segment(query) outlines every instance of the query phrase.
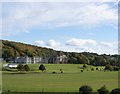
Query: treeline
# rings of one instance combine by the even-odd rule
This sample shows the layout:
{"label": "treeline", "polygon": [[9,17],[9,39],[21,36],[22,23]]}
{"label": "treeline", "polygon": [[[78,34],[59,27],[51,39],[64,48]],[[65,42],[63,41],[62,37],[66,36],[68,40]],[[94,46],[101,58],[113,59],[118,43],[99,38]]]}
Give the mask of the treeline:
{"label": "treeline", "polygon": [[3,47],[2,52],[2,57],[5,58],[9,58],[21,56],[27,56],[31,57],[36,56],[45,56],[58,55],[59,52],[56,51],[52,49],[45,48],[32,45],[28,44],[20,43],[21,42],[16,42],[4,40],[2,40],[2,49]]}
{"label": "treeline", "polygon": [[119,59],[119,55],[110,55],[102,54],[104,55],[99,55],[96,53],[83,52],[83,53],[70,52],[56,51],[52,49],[40,47],[34,45],[26,44],[23,43],[10,41],[6,40],[2,40],[2,56],[6,61],[8,58],[12,58],[20,56],[27,56],[31,57],[36,56],[41,56],[45,57],[54,56],[66,55],[68,58],[68,63],[73,64],[85,64],[97,66],[104,66],[108,64],[114,66],[119,66],[120,64],[119,60],[117,59]]}
{"label": "treeline", "polygon": [[104,66],[108,64],[112,65],[113,66],[119,66],[120,63],[118,59],[119,59],[119,55],[110,55],[102,54],[104,55],[99,55],[96,53],[82,52],[84,53],[68,53],[69,55],[68,54],[69,58],[68,62],[70,63],[79,64],[84,64],[98,66]]}

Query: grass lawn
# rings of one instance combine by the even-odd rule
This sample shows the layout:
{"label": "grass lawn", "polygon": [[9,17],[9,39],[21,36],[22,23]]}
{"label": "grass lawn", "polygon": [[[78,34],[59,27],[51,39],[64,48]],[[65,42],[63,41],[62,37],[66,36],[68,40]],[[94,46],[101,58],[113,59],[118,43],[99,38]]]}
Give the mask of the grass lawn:
{"label": "grass lawn", "polygon": [[[7,91],[9,90],[15,92],[42,92],[40,91],[49,92],[78,92],[80,86],[83,85],[90,85],[93,89],[95,91],[99,88],[104,85],[111,91],[113,89],[118,87],[118,72],[108,72],[100,71],[94,70],[96,71],[91,71],[90,68],[87,69],[83,72],[81,72],[79,67],[83,65],[77,64],[45,64],[46,70],[46,71],[42,73],[42,72],[38,70],[39,64],[31,64],[33,65],[29,65],[32,71],[28,72],[24,74],[15,73],[11,72],[3,72],[3,91]],[[60,69],[62,69],[64,73],[62,74],[60,73]],[[53,71],[57,72],[56,74],[52,74]],[[102,68],[104,67],[99,67],[99,69]],[[92,66],[91,66],[91,67],[95,68]]]}

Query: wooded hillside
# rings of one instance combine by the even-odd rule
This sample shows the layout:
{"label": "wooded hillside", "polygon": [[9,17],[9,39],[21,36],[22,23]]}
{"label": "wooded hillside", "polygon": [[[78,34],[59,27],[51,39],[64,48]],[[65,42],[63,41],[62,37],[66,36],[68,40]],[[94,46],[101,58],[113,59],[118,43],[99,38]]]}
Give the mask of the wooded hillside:
{"label": "wooded hillside", "polygon": [[31,57],[36,56],[59,56],[65,54],[68,58],[68,63],[75,64],[88,64],[98,66],[102,66],[100,65],[105,66],[107,64],[113,65],[117,65],[119,64],[118,59],[118,55],[108,55],[104,54],[102,55],[98,55],[97,53],[81,52],[83,53],[68,52],[56,51],[52,49],[40,47],[28,44],[21,43],[19,42],[15,42],[6,40],[2,40],[2,56],[4,59],[17,57],[18,56],[27,56]]}

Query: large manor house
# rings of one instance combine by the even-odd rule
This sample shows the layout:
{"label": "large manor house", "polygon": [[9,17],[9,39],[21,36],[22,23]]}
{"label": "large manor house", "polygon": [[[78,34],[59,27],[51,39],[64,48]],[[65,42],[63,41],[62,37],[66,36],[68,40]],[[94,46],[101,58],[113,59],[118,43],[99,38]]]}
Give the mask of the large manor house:
{"label": "large manor house", "polygon": [[68,60],[66,55],[60,55],[62,56],[58,56],[44,57],[30,57],[26,56],[22,57],[11,58],[10,61],[12,63],[26,64],[30,64],[41,63],[49,63],[54,64],[65,63],[63,64],[67,63]]}

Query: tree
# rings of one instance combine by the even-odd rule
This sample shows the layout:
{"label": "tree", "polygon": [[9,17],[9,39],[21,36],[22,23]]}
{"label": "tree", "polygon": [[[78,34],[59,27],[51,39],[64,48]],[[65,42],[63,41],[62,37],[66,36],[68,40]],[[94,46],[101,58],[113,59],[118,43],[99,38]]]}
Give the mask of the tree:
{"label": "tree", "polygon": [[34,56],[33,55],[33,53],[27,49],[26,48],[25,53],[26,55],[30,57]]}
{"label": "tree", "polygon": [[83,72],[83,70],[80,71]]}
{"label": "tree", "polygon": [[80,64],[90,64],[89,59],[85,56],[82,54],[77,57],[77,62]]}
{"label": "tree", "polygon": [[96,66],[96,70],[99,70],[98,66],[97,68]]}
{"label": "tree", "polygon": [[57,72],[53,71],[52,73],[55,74]]}
{"label": "tree", "polygon": [[92,94],[92,90],[93,90],[90,86],[86,85],[84,85],[79,88],[80,94]]}
{"label": "tree", "polygon": [[39,67],[39,71],[40,69],[42,72],[47,69],[45,67],[42,63]]}
{"label": "tree", "polygon": [[24,66],[21,64],[19,64],[17,68],[19,72],[20,71],[24,71]]}
{"label": "tree", "polygon": [[60,69],[60,72],[63,73],[63,71],[64,70]]}
{"label": "tree", "polygon": [[112,66],[109,64],[108,64],[105,66],[105,70],[109,70],[112,71],[113,70],[113,66]]}
{"label": "tree", "polygon": [[91,68],[92,71],[94,71],[94,68]]}
{"label": "tree", "polygon": [[94,60],[93,59],[94,64],[92,65],[99,66],[104,66],[108,63],[104,57],[102,56],[96,56]]}
{"label": "tree", "polygon": [[119,71],[120,69],[118,66],[114,66],[113,69],[114,67],[114,71]]}
{"label": "tree", "polygon": [[69,63],[72,64],[77,64],[78,62],[77,63],[77,58],[73,57],[70,57],[68,60]]}
{"label": "tree", "polygon": [[108,94],[109,92],[106,87],[105,85],[103,86],[99,89],[97,90],[99,94]]}
{"label": "tree", "polygon": [[87,68],[87,64],[85,64],[84,63],[83,68]]}
{"label": "tree", "polygon": [[26,71],[30,71],[30,69],[28,65],[24,65],[24,70]]}
{"label": "tree", "polygon": [[114,88],[111,92],[111,94],[120,94],[120,88],[116,88],[115,90]]}

